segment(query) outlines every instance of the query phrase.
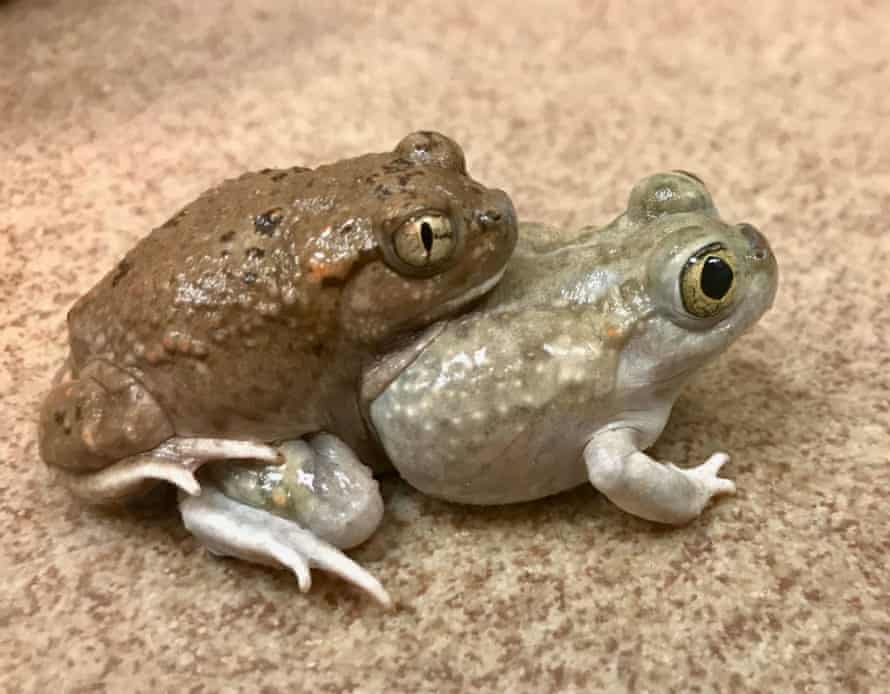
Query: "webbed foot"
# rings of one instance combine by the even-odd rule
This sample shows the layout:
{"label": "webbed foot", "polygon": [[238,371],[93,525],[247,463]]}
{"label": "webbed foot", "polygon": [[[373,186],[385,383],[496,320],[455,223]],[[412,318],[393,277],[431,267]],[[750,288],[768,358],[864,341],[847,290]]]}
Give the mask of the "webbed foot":
{"label": "webbed foot", "polygon": [[617,506],[630,513],[649,520],[671,524],[684,524],[699,516],[708,502],[716,495],[735,493],[736,487],[732,481],[719,477],[719,470],[730,460],[726,453],[717,453],[709,457],[705,463],[690,469],[683,469],[671,464],[658,462],[639,450],[636,442],[637,432],[629,428],[608,430],[598,433],[590,440],[584,452],[590,482]]}
{"label": "webbed foot", "polygon": [[310,567],[317,567],[334,573],[368,593],[386,608],[392,605],[391,599],[378,580],[336,548],[294,522],[233,500],[211,486],[205,486],[198,496],[180,495],[180,509],[185,527],[214,554],[236,557],[247,561],[284,568],[296,575],[301,592],[306,592],[311,586]]}
{"label": "webbed foot", "polygon": [[703,464],[687,469],[680,468],[670,463],[671,468],[691,481],[698,489],[702,508],[712,497],[723,494],[735,494],[737,485],[731,480],[719,477],[719,473],[722,467],[730,461],[730,456],[723,452],[713,453]]}
{"label": "webbed foot", "polygon": [[244,459],[253,460],[259,463],[273,463],[282,461],[281,454],[272,446],[245,441],[207,438],[184,438],[174,437],[145,453],[125,458],[99,471],[78,474],[68,473],[65,481],[73,494],[90,503],[97,504],[113,503],[143,493],[159,481],[169,482],[188,494],[193,495],[200,493],[201,486],[195,477],[195,472],[203,465],[211,460]]}
{"label": "webbed foot", "polygon": [[180,495],[180,508],[185,526],[212,552],[287,569],[295,573],[302,591],[310,587],[310,566],[333,572],[367,592],[385,606],[391,606],[390,598],[377,580],[340,551],[361,544],[376,530],[383,516],[383,503],[377,482],[348,446],[332,435],[321,433],[308,438],[283,442],[278,448],[283,462],[276,464],[245,464],[230,462],[209,466],[202,477],[201,492],[198,496]]}

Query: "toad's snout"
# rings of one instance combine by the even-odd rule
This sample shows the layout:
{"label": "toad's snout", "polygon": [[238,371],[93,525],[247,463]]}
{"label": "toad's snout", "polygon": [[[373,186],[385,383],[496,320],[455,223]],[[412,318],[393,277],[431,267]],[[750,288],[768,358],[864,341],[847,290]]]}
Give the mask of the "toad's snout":
{"label": "toad's snout", "polygon": [[778,288],[778,264],[771,247],[764,235],[753,225],[745,223],[739,225],[740,232],[748,242],[748,251],[745,257],[755,277],[760,277],[759,282],[765,282],[766,286],[764,293],[764,311],[773,305]]}
{"label": "toad's snout", "polygon": [[483,206],[477,214],[477,221],[483,229],[500,231],[515,235],[517,226],[517,216],[510,197],[503,191],[495,189],[490,191],[483,202]]}
{"label": "toad's snout", "polygon": [[771,248],[767,240],[759,230],[751,224],[744,223],[740,225],[740,230],[742,234],[748,241],[750,250],[748,255],[752,260],[760,262],[770,260],[775,261]]}

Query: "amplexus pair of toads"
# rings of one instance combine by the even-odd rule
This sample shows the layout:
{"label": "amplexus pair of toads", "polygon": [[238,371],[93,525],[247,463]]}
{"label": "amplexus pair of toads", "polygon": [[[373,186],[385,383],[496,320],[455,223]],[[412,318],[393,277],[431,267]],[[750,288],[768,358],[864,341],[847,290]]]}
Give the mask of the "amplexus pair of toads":
{"label": "amplexus pair of toads", "polygon": [[162,480],[180,487],[179,506],[185,526],[212,552],[291,569],[304,590],[310,585],[310,566],[333,571],[388,605],[391,599],[376,579],[341,552],[366,540],[382,520],[383,504],[372,470],[391,463],[406,481],[429,495],[466,504],[503,504],[548,496],[588,481],[624,510],[654,521],[677,524],[694,519],[713,495],[734,491],[733,483],[717,475],[728,456],[718,453],[688,470],[659,462],[643,453],[659,436],[682,386],[697,369],[719,354],[770,307],[777,287],[777,264],[764,237],[752,225],[722,222],[702,181],[682,171],[653,175],[634,186],[625,212],[605,227],[569,231],[518,222],[509,197],[469,178],[460,146],[440,134],[420,131],[403,139],[391,153],[369,154],[312,169],[296,168],[249,173],[212,188],[136,245],[68,314],[71,357],[41,406],[40,454],[78,497],[94,503],[113,503],[143,494]]}

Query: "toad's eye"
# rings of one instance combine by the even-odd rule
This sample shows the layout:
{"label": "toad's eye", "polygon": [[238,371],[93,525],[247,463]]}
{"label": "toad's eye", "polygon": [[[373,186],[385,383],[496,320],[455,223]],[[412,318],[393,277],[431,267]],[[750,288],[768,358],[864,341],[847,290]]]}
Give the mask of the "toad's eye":
{"label": "toad's eye", "polygon": [[686,262],[680,278],[680,289],[684,307],[691,315],[701,318],[713,317],[731,302],[736,287],[735,274],[736,259],[734,255],[721,244],[714,244],[699,251]]}
{"label": "toad's eye", "polygon": [[394,233],[393,240],[396,253],[403,262],[415,268],[425,268],[436,265],[450,257],[454,251],[457,240],[449,218],[439,215],[427,214],[408,220]]}

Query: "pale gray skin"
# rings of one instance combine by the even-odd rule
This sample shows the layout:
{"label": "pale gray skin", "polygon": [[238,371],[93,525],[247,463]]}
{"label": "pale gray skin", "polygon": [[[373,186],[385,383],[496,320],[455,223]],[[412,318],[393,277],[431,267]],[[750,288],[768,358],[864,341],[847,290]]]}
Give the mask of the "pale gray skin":
{"label": "pale gray skin", "polygon": [[[686,485],[686,476],[658,480],[659,497],[641,500],[637,489],[626,499],[613,476],[625,474],[622,461],[596,461],[604,448],[632,453],[650,447],[661,433],[681,389],[695,371],[721,353],[771,306],[777,285],[777,266],[765,238],[750,225],[730,225],[720,220],[703,185],[684,173],[656,175],[641,182],[631,195],[628,212],[603,229],[586,228],[572,234],[538,225],[522,225],[519,244],[501,285],[471,314],[454,320],[371,406],[372,422],[392,462],[407,481],[429,495],[466,504],[498,504],[532,500],[563,491],[589,480],[629,512],[660,522],[683,523],[698,515],[713,492],[730,491],[730,484],[715,477],[722,455],[697,474],[712,476],[698,485]],[[718,243],[733,255],[733,285],[714,315],[704,318],[693,316],[683,304],[680,278],[689,260]],[[657,472],[641,468],[647,484]]]}
{"label": "pale gray skin", "polygon": [[[718,452],[700,466],[685,470],[653,460],[643,452],[659,437],[682,387],[697,370],[720,354],[771,306],[778,286],[777,263],[764,237],[750,225],[722,222],[704,185],[690,173],[674,172],[645,178],[632,190],[627,212],[605,227],[568,232],[534,224],[521,225],[519,243],[500,285],[470,313],[433,327],[422,350],[370,404],[370,424],[404,480],[431,496],[468,504],[501,504],[546,497],[588,481],[624,510],[658,522],[680,524],[695,518],[714,495],[734,492],[734,483],[717,475],[729,456]],[[349,519],[353,544],[374,532],[380,517],[358,510],[377,494],[376,486],[349,489],[346,480],[365,481],[361,467],[333,452],[311,470],[315,476],[328,465],[327,478],[340,477],[341,488],[318,494],[301,474],[304,466],[295,456],[284,466],[216,468],[218,482],[229,498],[219,495],[216,502],[235,517],[229,534],[263,546],[265,558],[295,549],[298,543],[284,539],[295,525],[336,547],[349,546],[331,534],[331,517],[341,528]],[[733,272],[716,299],[702,295],[704,264],[721,257]],[[390,598],[354,563],[338,572],[388,604]],[[309,570],[278,560],[296,572]],[[222,551],[256,560],[246,552]]]}

